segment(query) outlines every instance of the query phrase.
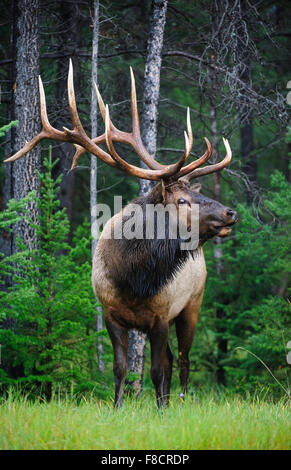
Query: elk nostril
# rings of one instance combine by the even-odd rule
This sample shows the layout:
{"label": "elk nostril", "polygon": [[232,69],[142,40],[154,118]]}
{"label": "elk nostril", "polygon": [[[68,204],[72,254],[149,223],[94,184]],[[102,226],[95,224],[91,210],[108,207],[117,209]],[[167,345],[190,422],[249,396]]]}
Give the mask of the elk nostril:
{"label": "elk nostril", "polygon": [[237,219],[237,212],[231,209],[227,209],[226,214],[229,217],[235,220]]}

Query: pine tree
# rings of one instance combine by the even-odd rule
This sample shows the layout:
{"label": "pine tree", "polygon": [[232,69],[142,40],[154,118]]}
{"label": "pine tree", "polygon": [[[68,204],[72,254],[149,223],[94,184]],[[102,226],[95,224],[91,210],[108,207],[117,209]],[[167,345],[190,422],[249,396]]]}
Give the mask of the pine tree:
{"label": "pine tree", "polygon": [[[215,260],[207,254],[213,249],[211,242],[205,246],[208,276],[207,287],[191,355],[192,361],[192,370],[199,371],[200,377],[204,374],[203,384],[207,381],[215,383],[217,368],[223,368],[226,378],[226,387],[241,392],[259,390],[263,385],[277,393],[281,393],[281,389],[262,364],[253,354],[259,357],[272,371],[277,378],[285,383],[288,372],[288,365],[286,361],[286,345],[291,336],[290,305],[288,301],[288,273],[290,273],[290,215],[291,193],[290,186],[281,172],[275,171],[271,177],[271,190],[264,198],[259,214],[260,218],[256,217],[249,206],[242,204],[238,206],[239,221],[230,238],[224,242],[224,270],[221,277],[216,276]],[[221,339],[227,340],[227,351],[222,359],[217,345]],[[218,308],[224,311],[224,318],[217,318],[215,313]]]}
{"label": "pine tree", "polygon": [[[96,343],[97,335],[95,327],[96,300],[91,287],[91,250],[90,229],[89,224],[78,229],[71,246],[67,242],[69,230],[69,224],[65,209],[59,209],[60,203],[56,196],[58,192],[61,176],[55,182],[52,178],[52,171],[56,163],[49,158],[44,161],[45,172],[38,175],[41,182],[41,198],[37,200],[39,214],[39,224],[34,224],[32,220],[26,217],[37,233],[39,243],[36,249],[30,250],[18,239],[18,253],[2,262],[2,271],[13,277],[12,287],[6,292],[1,292],[0,300],[2,328],[0,332],[0,341],[2,345],[2,358],[5,368],[1,369],[2,386],[15,383],[22,383],[31,388],[32,385],[49,399],[56,390],[75,391],[93,388],[104,394],[103,386],[98,385],[99,372],[96,357]],[[17,221],[11,211],[5,224]],[[26,201],[16,202],[22,207]],[[15,203],[11,203],[10,212],[13,208]]]}

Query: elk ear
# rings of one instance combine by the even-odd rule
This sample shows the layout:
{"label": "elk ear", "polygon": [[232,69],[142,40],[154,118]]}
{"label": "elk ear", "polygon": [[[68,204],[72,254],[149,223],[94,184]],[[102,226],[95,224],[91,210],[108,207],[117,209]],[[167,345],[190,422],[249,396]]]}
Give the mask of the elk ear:
{"label": "elk ear", "polygon": [[190,186],[190,190],[196,192],[200,192],[200,191],[202,187],[203,186],[199,183],[196,183]]}
{"label": "elk ear", "polygon": [[162,199],[164,203],[166,200],[166,186],[164,181],[162,178],[161,182],[162,192]]}

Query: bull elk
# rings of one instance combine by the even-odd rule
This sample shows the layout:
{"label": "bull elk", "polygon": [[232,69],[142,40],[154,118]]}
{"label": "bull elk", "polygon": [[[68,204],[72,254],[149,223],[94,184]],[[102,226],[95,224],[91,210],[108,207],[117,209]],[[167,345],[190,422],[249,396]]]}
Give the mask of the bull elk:
{"label": "bull elk", "polygon": [[[74,169],[80,156],[87,151],[93,154],[111,167],[123,170],[132,176],[158,182],[149,194],[134,201],[141,209],[143,217],[146,206],[150,204],[176,207],[181,224],[188,225],[194,206],[199,205],[199,243],[195,249],[182,250],[179,232],[176,239],[168,236],[160,239],[155,236],[151,238],[129,238],[124,235],[115,240],[111,235],[115,228],[121,229],[131,215],[132,202],[107,222],[98,243],[93,259],[92,282],[94,291],[104,306],[106,326],[112,342],[114,352],[115,406],[121,406],[127,366],[128,340],[128,329],[135,328],[147,333],[151,347],[151,376],[155,389],[158,407],[166,404],[169,398],[173,356],[167,343],[170,325],[175,323],[178,343],[178,359],[182,392],[186,394],[189,375],[189,354],[203,297],[206,278],[206,269],[202,247],[205,242],[215,236],[224,237],[230,233],[231,227],[237,220],[236,212],[214,200],[200,194],[200,184],[190,184],[191,180],[224,169],[231,160],[231,151],[228,141],[224,139],[226,155],[222,161],[200,168],[211,157],[212,147],[205,137],[207,149],[203,156],[185,166],[193,144],[189,108],[187,112],[187,131],[185,135],[185,152],[176,164],[164,165],[155,160],[144,147],[141,139],[134,78],[131,69],[131,94],[132,132],[127,133],[117,129],[112,122],[108,111],[95,84],[100,109],[105,125],[105,133],[91,140],[85,132],[78,115],[73,84],[73,69],[70,61],[68,79],[68,98],[73,130],[65,128],[61,131],[51,127],[47,116],[45,96],[41,78],[39,78],[40,102],[42,126],[42,131],[14,155],[4,161],[11,162],[23,156],[44,138],[73,143],[76,149],[72,164]],[[113,142],[129,144],[149,168],[145,169],[130,164],[117,153]],[[106,142],[108,153],[99,147]]]}

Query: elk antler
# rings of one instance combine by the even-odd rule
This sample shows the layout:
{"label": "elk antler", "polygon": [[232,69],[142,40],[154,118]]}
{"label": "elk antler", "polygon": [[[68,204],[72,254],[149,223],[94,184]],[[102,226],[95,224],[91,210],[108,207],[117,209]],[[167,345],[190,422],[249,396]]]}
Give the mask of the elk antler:
{"label": "elk antler", "polygon": [[64,128],[64,132],[56,129],[50,125],[47,115],[45,94],[41,78],[39,75],[40,108],[41,111],[42,131],[30,141],[25,144],[22,149],[9,158],[6,159],[5,162],[13,162],[20,158],[27,153],[33,148],[42,140],[46,138],[48,139],[65,142],[70,142],[76,144],[78,148],[80,145],[90,151],[89,149],[106,163],[114,167],[118,167],[114,159],[91,141],[86,134],[80,122],[76,107],[73,87],[72,64],[70,60],[70,65],[68,79],[68,88],[70,108],[71,115],[74,126],[74,130],[70,131]]}
{"label": "elk antler", "polygon": [[[156,181],[163,179],[180,180],[186,182],[195,177],[221,170],[231,161],[231,151],[227,140],[224,141],[228,154],[222,162],[199,169],[197,168],[210,158],[212,149],[209,141],[205,138],[207,149],[204,155],[193,162],[184,167],[183,166],[190,154],[193,143],[193,138],[190,120],[190,112],[187,108],[187,133],[185,130],[185,150],[184,154],[177,163],[169,165],[162,165],[152,157],[143,145],[140,132],[134,75],[130,67],[131,81],[132,132],[128,133],[118,130],[110,119],[108,106],[105,106],[96,84],[95,85],[98,101],[102,116],[105,123],[105,132],[92,140],[88,137],[83,127],[78,114],[75,97],[73,81],[73,70],[72,61],[70,60],[68,79],[68,97],[70,114],[73,125],[73,131],[64,127],[64,131],[60,131],[50,125],[47,115],[45,95],[43,85],[39,76],[40,103],[42,127],[41,132],[30,141],[25,144],[22,149],[9,158],[4,162],[12,162],[20,158],[28,152],[42,140],[46,138],[59,141],[73,143],[76,149],[72,165],[73,169],[76,165],[79,158],[85,151],[90,152],[107,164],[113,167],[125,170],[129,174],[141,178]],[[130,145],[150,169],[145,169],[129,164],[116,152],[113,142],[125,143]],[[105,152],[97,145],[106,142],[109,153]]]}
{"label": "elk antler", "polygon": [[48,120],[46,108],[46,101],[42,81],[39,75],[39,83],[40,103],[41,117],[42,125],[42,129],[40,133],[31,140],[24,145],[24,147],[12,156],[3,161],[8,162],[12,162],[20,158],[27,153],[33,148],[42,140],[46,138],[51,139],[65,141],[63,142],[69,141],[69,137],[65,135],[65,133],[53,128],[50,124]]}
{"label": "elk antler", "polygon": [[[232,156],[232,152],[229,143],[227,139],[223,138],[223,140],[226,150],[226,155],[224,159],[220,162],[201,168],[197,168],[201,164],[197,164],[194,170],[189,172],[181,178],[178,174],[178,179],[183,182],[188,183],[191,181],[189,180],[205,175],[210,174],[214,172],[219,171],[226,167],[230,163]],[[180,174],[184,174],[186,167],[181,170]],[[204,156],[194,162],[196,164],[200,160],[202,160]],[[205,138],[206,142],[210,145],[209,141]]]}
{"label": "elk antler", "polygon": [[[128,133],[119,130],[115,127],[110,118],[110,136],[112,141],[129,144],[135,151],[141,159],[149,168],[157,170],[165,170],[164,178],[175,174],[183,165],[190,154],[193,144],[193,137],[190,120],[190,112],[188,107],[187,112],[187,135],[185,131],[185,151],[184,155],[177,164],[169,165],[163,165],[158,162],[149,154],[142,141],[141,137],[137,104],[135,81],[133,72],[130,66],[131,84],[131,100],[132,122],[132,132]],[[95,89],[101,114],[105,124],[106,118],[106,107],[95,81],[94,83]],[[87,150],[78,147],[73,159],[72,169],[76,167],[77,162],[80,157]],[[91,140],[95,143],[98,144],[106,142],[106,132],[103,134]]]}

